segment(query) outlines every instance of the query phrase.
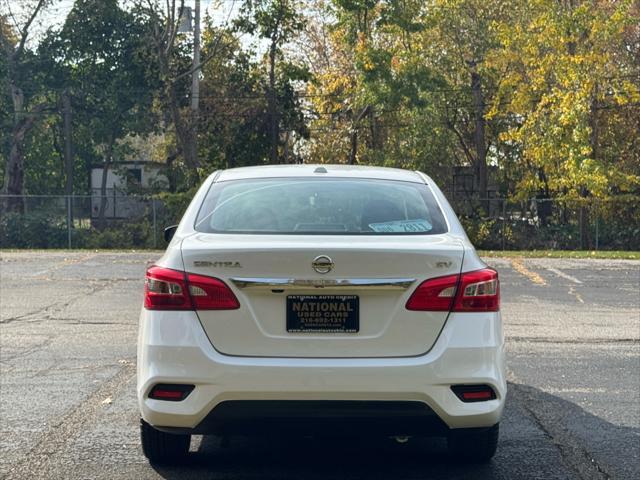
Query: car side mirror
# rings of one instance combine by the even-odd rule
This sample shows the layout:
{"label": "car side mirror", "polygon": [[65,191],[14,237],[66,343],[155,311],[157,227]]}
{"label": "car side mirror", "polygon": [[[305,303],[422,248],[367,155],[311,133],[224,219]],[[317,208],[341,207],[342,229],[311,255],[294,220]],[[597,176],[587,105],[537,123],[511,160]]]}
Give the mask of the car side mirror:
{"label": "car side mirror", "polygon": [[173,225],[166,227],[164,230],[164,238],[167,243],[169,243],[173,237],[177,229],[178,225]]}

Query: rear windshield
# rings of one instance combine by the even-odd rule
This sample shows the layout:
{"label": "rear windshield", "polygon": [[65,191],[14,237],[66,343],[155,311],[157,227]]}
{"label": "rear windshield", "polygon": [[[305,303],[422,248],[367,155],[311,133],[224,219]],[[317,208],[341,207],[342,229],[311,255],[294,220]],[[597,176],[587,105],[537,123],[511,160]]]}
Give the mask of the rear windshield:
{"label": "rear windshield", "polygon": [[447,227],[443,215],[429,188],[424,184],[396,181],[364,179],[306,178],[269,178],[220,182],[212,185],[199,212],[195,227],[197,231],[212,233],[258,234],[291,234],[396,235],[437,234],[447,232]]}

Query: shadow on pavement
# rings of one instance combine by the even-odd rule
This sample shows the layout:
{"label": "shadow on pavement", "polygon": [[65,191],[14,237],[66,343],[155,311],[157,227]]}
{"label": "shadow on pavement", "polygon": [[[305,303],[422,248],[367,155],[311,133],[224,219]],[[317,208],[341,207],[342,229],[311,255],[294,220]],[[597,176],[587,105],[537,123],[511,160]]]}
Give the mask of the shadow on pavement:
{"label": "shadow on pavement", "polygon": [[[578,461],[584,461],[586,470],[596,468],[582,449],[581,442],[566,432],[563,438],[550,438],[554,431],[540,428],[538,410],[529,408],[529,403],[534,402],[540,407],[548,407],[562,416],[562,423],[596,432],[608,441],[638,435],[638,429],[619,427],[592,415],[573,403],[531,387],[511,384],[504,417],[501,426],[501,439],[497,455],[492,462],[482,465],[463,465],[449,457],[446,451],[446,441],[442,438],[413,438],[405,445],[388,438],[362,437],[328,439],[281,437],[245,438],[233,437],[228,446],[222,446],[220,437],[205,436],[186,464],[180,467],[154,467],[157,473],[167,479],[217,478],[224,479],[353,479],[357,478],[402,480],[407,479],[492,479],[521,478],[574,479],[583,473]],[[570,449],[561,447],[564,440],[570,443]],[[637,478],[637,474],[629,477],[624,473],[617,478]]]}
{"label": "shadow on pavement", "polygon": [[[346,437],[330,438],[284,438],[280,437],[247,439],[233,437],[229,447],[221,447],[219,438],[207,435],[196,452],[192,454],[187,465],[179,469],[157,469],[158,473],[169,479],[204,478],[271,479],[325,479],[338,478],[342,479],[361,478],[387,478],[394,479],[415,478],[428,470],[434,472],[448,472],[446,478],[465,478],[470,467],[451,464],[446,453],[446,442],[440,438],[412,439],[408,444],[399,444],[394,440],[383,437],[379,438]],[[474,466],[471,471],[480,478],[492,478],[492,465]]]}
{"label": "shadow on pavement", "polygon": [[[562,452],[566,464],[585,478],[614,478],[618,480],[640,478],[640,428],[615,425],[586,411],[578,405],[559,396],[550,394],[528,385],[510,384],[509,400],[523,406],[535,417]],[[638,398],[624,398],[619,395],[614,401],[624,404],[628,404],[630,409],[638,409]]]}

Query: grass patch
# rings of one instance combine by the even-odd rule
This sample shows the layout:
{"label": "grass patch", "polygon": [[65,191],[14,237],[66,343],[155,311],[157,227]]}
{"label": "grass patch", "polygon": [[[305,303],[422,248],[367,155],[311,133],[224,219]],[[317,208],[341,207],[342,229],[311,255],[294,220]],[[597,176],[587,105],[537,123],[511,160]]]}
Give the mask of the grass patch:
{"label": "grass patch", "polygon": [[606,251],[602,250],[596,251],[582,251],[560,250],[543,250],[521,251],[482,250],[478,251],[479,255],[488,257],[509,258],[519,257],[530,258],[545,258],[588,259],[619,259],[640,260],[640,251]]}

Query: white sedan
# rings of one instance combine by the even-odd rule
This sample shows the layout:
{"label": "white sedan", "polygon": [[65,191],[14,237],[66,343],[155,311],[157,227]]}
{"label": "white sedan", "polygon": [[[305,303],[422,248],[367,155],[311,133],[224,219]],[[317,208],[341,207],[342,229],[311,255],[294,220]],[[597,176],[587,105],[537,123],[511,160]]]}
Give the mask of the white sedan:
{"label": "white sedan", "polygon": [[187,456],[191,434],[250,435],[282,433],[307,435],[381,434],[403,441],[411,436],[444,435],[455,459],[484,462],[494,456],[506,393],[504,346],[500,311],[498,274],[480,260],[443,194],[429,177],[419,172],[382,168],[323,165],[289,165],[232,169],[213,173],[198,191],[178,226],[166,231],[171,240],[163,257],[146,272],[144,304],[140,318],[137,391],[141,415],[141,437],[144,454],[154,463],[178,462]]}

